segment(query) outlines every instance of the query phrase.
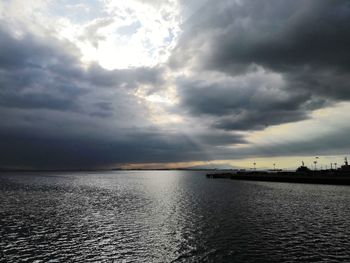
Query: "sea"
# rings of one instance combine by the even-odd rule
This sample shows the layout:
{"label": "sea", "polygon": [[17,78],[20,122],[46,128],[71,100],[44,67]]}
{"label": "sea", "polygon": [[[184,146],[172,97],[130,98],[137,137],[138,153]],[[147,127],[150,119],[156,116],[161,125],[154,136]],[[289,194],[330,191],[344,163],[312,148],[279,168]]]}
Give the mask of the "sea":
{"label": "sea", "polygon": [[108,172],[54,172],[0,173],[0,262],[169,262],[350,262],[350,186],[344,186],[264,182],[240,181],[225,179],[207,179],[204,171],[112,171]]}

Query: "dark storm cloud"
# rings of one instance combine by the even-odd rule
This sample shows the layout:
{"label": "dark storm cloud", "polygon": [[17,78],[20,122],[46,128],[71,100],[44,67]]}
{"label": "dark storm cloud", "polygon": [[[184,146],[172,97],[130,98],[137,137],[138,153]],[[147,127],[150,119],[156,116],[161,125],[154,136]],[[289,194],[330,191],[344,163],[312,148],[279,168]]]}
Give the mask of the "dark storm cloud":
{"label": "dark storm cloud", "polygon": [[94,64],[85,69],[79,64],[79,52],[70,43],[62,42],[50,38],[44,39],[28,34],[21,36],[15,37],[8,31],[0,27],[0,84],[1,88],[0,93],[0,106],[8,107],[29,108],[41,108],[65,110],[81,110],[79,100],[83,95],[102,88],[136,88],[140,84],[156,85],[162,83],[161,69],[139,68],[128,70],[117,70],[109,71],[102,68],[98,65]]}
{"label": "dark storm cloud", "polygon": [[184,156],[199,159],[203,158],[203,154],[199,148],[189,139],[185,137],[180,137],[164,136],[167,134],[160,134],[137,131],[132,132],[132,136],[118,136],[114,139],[95,138],[72,135],[68,136],[52,137],[45,134],[18,132],[1,133],[2,138],[7,138],[0,142],[2,151],[0,153],[2,165],[6,167],[17,167],[15,166],[38,168],[97,168],[112,165],[116,166],[121,163],[134,162],[166,162],[170,160],[176,161],[183,160]]}
{"label": "dark storm cloud", "polygon": [[[0,136],[5,139],[0,141],[0,146],[2,150],[0,151],[1,163],[3,167],[15,167],[20,165],[20,167],[43,168],[96,168],[117,165],[122,163],[153,162],[162,162],[192,160],[210,160],[210,157],[204,152],[211,152],[193,140],[192,136],[158,130],[154,129],[134,130],[130,129],[127,134],[117,135],[112,138],[108,138],[101,136],[87,136],[84,134],[76,134],[53,136],[46,132],[29,131],[21,130],[2,129]],[[203,140],[206,144],[213,145],[235,144],[244,142],[241,136],[225,134],[218,135],[209,133],[199,135],[196,139]]]}
{"label": "dark storm cloud", "polygon": [[[174,69],[188,64],[195,73],[217,71],[234,78],[240,78],[265,69],[266,74],[275,73],[281,76],[283,83],[271,83],[263,79],[248,86],[244,83],[230,83],[219,81],[213,84],[206,81],[189,80],[185,83],[181,83],[180,95],[183,106],[188,108],[193,115],[200,116],[204,114],[218,116],[213,125],[217,128],[240,130],[261,129],[267,126],[306,119],[312,111],[338,101],[350,100],[349,74],[350,66],[350,56],[348,51],[350,44],[350,3],[346,1],[325,1],[307,0],[288,1],[284,0],[260,1],[253,0],[241,1],[203,2],[202,6],[183,26],[184,33],[170,60],[170,64]],[[283,98],[279,97],[280,93],[284,94]]]}
{"label": "dark storm cloud", "polygon": [[[348,49],[350,45],[350,5],[349,1],[283,0],[261,1],[257,0],[231,1],[226,0],[210,1],[180,1],[189,19],[182,26],[182,31],[178,44],[166,65],[114,70],[107,70],[96,64],[82,65],[80,51],[72,43],[48,36],[37,36],[24,28],[16,29],[0,19],[0,133],[0,167],[75,168],[86,168],[103,167],[120,163],[189,161],[279,155],[324,153],[349,149],[346,131],[305,141],[289,142],[279,142],[274,145],[249,145],[244,136],[250,131],[263,129],[269,126],[308,119],[313,111],[350,98],[349,76],[350,60]],[[185,123],[171,124],[166,128],[155,125],[151,120],[166,117],[154,116],[157,112],[142,94],[166,94],[168,89],[175,88],[180,102],[171,108],[167,106],[161,109],[177,115]],[[96,46],[101,38],[98,29],[111,23],[111,19],[101,19],[91,26],[82,37]],[[170,70],[176,70],[175,83]],[[159,6],[159,1],[144,1],[154,3],[155,7]],[[237,148],[239,144],[246,144],[244,148]]]}
{"label": "dark storm cloud", "polygon": [[[4,107],[25,108],[41,108],[65,110],[77,110],[78,106],[75,100],[87,91],[78,86],[71,80],[78,70],[78,67],[74,52],[77,52],[71,46],[67,45],[62,47],[56,44],[57,42],[49,39],[49,44],[44,44],[45,40],[28,35],[15,37],[8,31],[1,27],[0,28],[0,106]],[[64,71],[66,74],[60,74]],[[68,51],[73,54],[69,55]]]}
{"label": "dark storm cloud", "polygon": [[329,68],[349,70],[350,64],[350,59],[347,51],[350,44],[350,5],[348,1],[318,1],[314,0],[280,1],[244,1],[242,5],[235,5],[225,10],[221,23],[221,29],[227,34],[225,38],[217,38],[214,44],[215,48],[209,57],[207,66],[226,70],[237,65],[243,65],[256,64],[265,66],[278,71],[288,71],[294,67],[308,66],[317,68]]}
{"label": "dark storm cloud", "polygon": [[[348,1],[342,0],[331,1],[303,0],[290,1],[284,0],[258,1],[254,0],[240,1],[228,1],[222,0],[214,3],[206,2],[199,11],[192,16],[184,26],[185,32],[180,40],[177,52],[174,53],[173,62],[182,61],[190,55],[201,55],[199,62],[203,68],[219,69],[233,73],[242,67],[246,68],[252,64],[256,64],[268,67],[278,71],[284,71],[296,66],[313,66],[318,68],[329,67],[349,70],[350,61],[347,50],[350,43],[350,30],[348,26],[350,19],[350,5]],[[192,47],[193,43],[199,44],[196,49]]]}
{"label": "dark storm cloud", "polygon": [[204,117],[207,116],[213,119],[212,126],[219,129],[232,130],[252,130],[263,129],[271,125],[275,125],[307,119],[310,112],[325,105],[327,101],[321,98],[317,99],[311,99],[310,93],[299,91],[295,92],[286,90],[283,86],[284,82],[281,80],[276,80],[274,76],[267,76],[262,72],[259,74],[245,75],[242,79],[230,78],[223,78],[216,80],[196,79],[182,79],[178,80],[178,88],[179,94],[182,99],[182,104],[183,108],[188,110],[192,115]]}
{"label": "dark storm cloud", "polygon": [[205,131],[197,131],[194,136],[171,130],[164,130],[152,124],[149,120],[148,110],[133,93],[141,86],[147,86],[147,93],[159,89],[164,84],[163,69],[142,67],[122,70],[106,70],[95,63],[87,67],[80,64],[80,52],[70,43],[48,37],[44,38],[25,32],[21,35],[14,35],[10,29],[0,26],[0,119],[0,167],[59,168],[93,168],[129,162],[160,162],[209,159],[206,148],[226,144],[245,143],[243,137],[232,133]]}
{"label": "dark storm cloud", "polygon": [[263,129],[269,126],[274,125],[291,122],[294,122],[306,119],[307,117],[306,113],[302,111],[281,111],[283,110],[275,111],[276,110],[266,111],[262,112],[257,110],[253,110],[249,111],[243,111],[235,115],[228,116],[223,118],[220,118],[216,121],[215,121],[213,126],[220,129],[231,130],[258,130]]}
{"label": "dark storm cloud", "polygon": [[[144,120],[146,109],[139,105],[137,98],[131,95],[133,89],[138,88],[139,84],[156,85],[162,82],[161,69],[139,68],[127,70],[118,70],[108,71],[95,64],[85,68],[79,63],[80,55],[77,49],[70,43],[48,37],[43,38],[24,31],[22,35],[15,35],[9,28],[5,28],[6,22],[3,21],[0,31],[0,98],[1,166],[25,166],[48,167],[96,166],[108,163],[131,160],[131,156],[136,155],[137,146],[140,142],[140,149],[146,148],[148,136],[142,134],[136,129],[128,128],[127,125],[150,125]],[[140,138],[130,141],[125,139],[128,134],[138,133]],[[153,139],[153,147],[157,149],[157,143],[162,146],[162,140]],[[136,160],[142,159],[140,153]],[[127,132],[119,131],[127,128]],[[147,156],[152,156],[152,150]]]}
{"label": "dark storm cloud", "polygon": [[241,82],[231,78],[215,81],[184,79],[178,81],[179,90],[183,99],[184,106],[188,105],[193,112],[199,114],[210,114],[219,116],[239,111],[244,109],[259,110],[277,110],[281,109],[290,110],[296,110],[311,97],[308,93],[297,93],[287,92],[276,85],[281,85],[275,81],[267,79],[262,74],[261,77],[254,76],[250,79],[248,75]]}

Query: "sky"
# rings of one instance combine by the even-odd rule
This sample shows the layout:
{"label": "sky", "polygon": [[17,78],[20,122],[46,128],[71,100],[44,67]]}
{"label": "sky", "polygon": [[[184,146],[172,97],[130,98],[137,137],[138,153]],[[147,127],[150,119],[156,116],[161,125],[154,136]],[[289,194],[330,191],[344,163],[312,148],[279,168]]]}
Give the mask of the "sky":
{"label": "sky", "polygon": [[195,0],[88,0],[1,0],[0,8],[0,168],[68,169],[101,168],[162,168],[187,167],[250,168],[255,161],[257,168],[290,168],[298,167],[303,159],[310,167],[317,156],[318,166],[329,167],[332,162],[342,163],[343,157],[350,153],[350,52],[350,2],[346,0],[267,0],[219,0],[215,1]]}

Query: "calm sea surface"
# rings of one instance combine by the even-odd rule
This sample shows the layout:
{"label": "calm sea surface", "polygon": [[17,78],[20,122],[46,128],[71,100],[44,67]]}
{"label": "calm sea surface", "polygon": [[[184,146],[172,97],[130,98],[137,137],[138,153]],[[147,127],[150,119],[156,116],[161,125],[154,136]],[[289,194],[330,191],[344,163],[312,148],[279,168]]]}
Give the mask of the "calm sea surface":
{"label": "calm sea surface", "polygon": [[81,173],[46,173],[0,174],[0,262],[350,262],[350,186],[315,185],[206,179],[203,172],[163,171],[131,172]]}

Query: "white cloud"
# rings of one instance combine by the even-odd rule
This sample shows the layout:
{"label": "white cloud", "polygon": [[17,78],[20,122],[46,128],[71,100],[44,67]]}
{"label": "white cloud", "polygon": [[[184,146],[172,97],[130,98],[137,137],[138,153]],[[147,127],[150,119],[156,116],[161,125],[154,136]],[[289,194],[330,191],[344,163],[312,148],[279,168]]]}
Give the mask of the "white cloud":
{"label": "white cloud", "polygon": [[12,24],[13,29],[17,27],[20,35],[21,28],[40,36],[52,35],[61,39],[67,39],[76,45],[82,52],[82,60],[86,63],[97,62],[106,69],[117,69],[144,66],[154,66],[166,61],[175,45],[179,33],[180,11],[176,1],[162,1],[155,5],[144,1],[118,1],[108,0],[92,2],[70,1],[62,0],[58,1],[42,0],[23,1],[15,0],[0,3],[0,17]]}

